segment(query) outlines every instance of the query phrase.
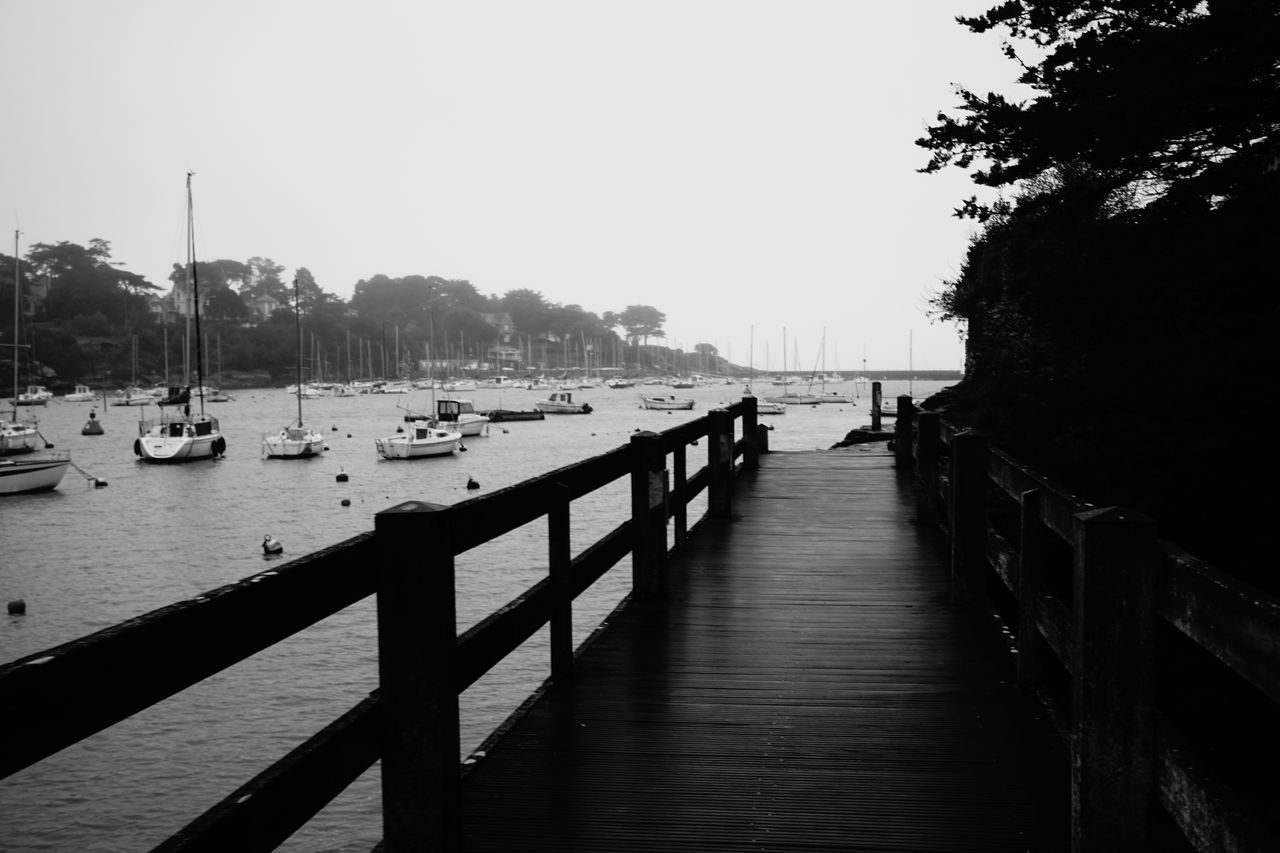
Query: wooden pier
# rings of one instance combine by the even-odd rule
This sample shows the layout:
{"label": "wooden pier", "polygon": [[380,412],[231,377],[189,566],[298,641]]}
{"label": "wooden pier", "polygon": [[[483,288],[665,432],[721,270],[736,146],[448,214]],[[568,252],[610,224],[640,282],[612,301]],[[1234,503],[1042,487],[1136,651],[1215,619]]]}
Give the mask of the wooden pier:
{"label": "wooden pier", "polygon": [[[892,451],[877,444],[826,452],[770,454],[752,397],[738,404],[507,489],[445,507],[410,501],[379,513],[372,532],[64,645],[0,666],[0,779],[141,711],[371,595],[378,599],[379,689],[192,821],[157,849],[172,851],[270,850],[283,842],[369,767],[380,761],[385,851],[764,850],[1137,850],[1274,851],[1280,826],[1280,601],[1155,537],[1152,521],[1123,508],[1094,506],[1021,466],[985,440],[899,398]],[[540,519],[546,521],[547,576],[460,635],[455,634],[454,557]],[[458,695],[545,627],[550,637],[546,684],[470,758],[460,756]],[[631,594],[581,648],[573,649],[573,600],[619,564],[630,566]],[[630,512],[594,543],[569,543],[574,504],[617,482],[630,483]],[[691,519],[690,508],[705,494],[705,514]]]}
{"label": "wooden pier", "polygon": [[667,594],[628,607],[578,657],[571,689],[549,691],[489,749],[462,782],[463,828],[467,851],[1067,850],[1070,836],[1067,750],[1038,706],[1017,689],[1007,646],[988,614],[953,603],[946,564],[914,523],[914,495],[882,445],[855,450],[769,454],[734,494],[733,518],[707,522],[671,562]]}

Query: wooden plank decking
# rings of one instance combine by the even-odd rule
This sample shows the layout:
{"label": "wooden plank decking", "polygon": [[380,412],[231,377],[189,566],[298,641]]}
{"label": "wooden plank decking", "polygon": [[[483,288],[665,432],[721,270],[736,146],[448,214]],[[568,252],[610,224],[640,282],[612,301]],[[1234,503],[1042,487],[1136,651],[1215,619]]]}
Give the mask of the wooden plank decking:
{"label": "wooden plank decking", "polygon": [[914,526],[913,500],[882,448],[764,455],[759,473],[740,482],[731,521],[707,523],[674,561],[668,600],[636,604],[592,642],[579,659],[573,693],[546,695],[467,776],[462,790],[467,851],[1035,851],[1068,849],[1069,788],[1066,749],[1031,702],[1012,685],[997,625],[984,611],[951,604],[944,563]]}

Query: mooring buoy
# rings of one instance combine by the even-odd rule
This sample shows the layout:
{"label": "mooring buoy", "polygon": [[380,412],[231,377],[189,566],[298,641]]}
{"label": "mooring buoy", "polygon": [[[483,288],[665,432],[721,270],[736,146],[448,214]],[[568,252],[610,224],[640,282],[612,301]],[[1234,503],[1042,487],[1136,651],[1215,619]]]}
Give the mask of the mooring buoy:
{"label": "mooring buoy", "polygon": [[347,507],[351,505],[351,501],[347,498],[343,498],[340,503],[342,507]]}
{"label": "mooring buoy", "polygon": [[26,602],[22,599],[15,599],[17,600],[12,600],[7,603],[7,611],[9,615],[21,615],[26,613]]}
{"label": "mooring buoy", "polygon": [[340,465],[340,472],[336,476],[336,482],[347,482],[349,478],[348,474],[344,470]]}
{"label": "mooring buoy", "polygon": [[470,490],[476,489],[480,489],[480,484],[473,478],[469,476],[467,481],[466,488]]}
{"label": "mooring buoy", "polygon": [[262,547],[264,554],[279,554],[283,552],[283,544],[269,534],[263,537]]}

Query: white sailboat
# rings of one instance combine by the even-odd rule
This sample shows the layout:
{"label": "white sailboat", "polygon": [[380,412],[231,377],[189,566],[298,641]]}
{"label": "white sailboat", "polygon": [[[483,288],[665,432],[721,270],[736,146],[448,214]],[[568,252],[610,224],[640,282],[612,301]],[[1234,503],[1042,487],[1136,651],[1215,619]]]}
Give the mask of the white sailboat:
{"label": "white sailboat", "polygon": [[302,336],[300,316],[300,301],[298,281],[294,278],[295,305],[297,380],[295,391],[297,402],[297,415],[296,422],[283,427],[278,433],[264,437],[262,452],[265,458],[289,459],[310,458],[320,455],[324,449],[324,437],[313,428],[304,426],[302,414],[303,383],[302,372]]}
{"label": "white sailboat", "polygon": [[818,396],[810,393],[803,393],[792,392],[789,387],[793,379],[787,375],[786,356],[786,330],[784,326],[783,333],[783,394],[766,397],[766,402],[789,405],[809,405],[823,402]]}
{"label": "white sailboat", "polygon": [[220,431],[218,419],[204,412],[205,392],[199,310],[198,274],[195,255],[193,211],[191,184],[192,172],[188,172],[186,184],[187,194],[187,207],[188,269],[190,277],[190,296],[195,324],[197,386],[194,395],[198,400],[198,412],[192,413],[190,403],[184,403],[173,415],[162,409],[160,419],[140,421],[138,438],[134,441],[134,451],[143,461],[151,463],[171,463],[213,458],[225,453],[226,442]]}
{"label": "white sailboat", "polygon": [[[70,463],[69,454],[60,453],[51,457],[14,459],[0,458],[0,496],[52,490],[60,483]],[[13,377],[14,401],[12,421],[0,421],[0,457],[12,454],[25,454],[36,450],[44,440],[33,425],[19,423],[17,413],[19,365],[19,347],[18,328],[20,312],[20,286],[18,250],[19,233],[15,230],[14,253],[14,312]]]}

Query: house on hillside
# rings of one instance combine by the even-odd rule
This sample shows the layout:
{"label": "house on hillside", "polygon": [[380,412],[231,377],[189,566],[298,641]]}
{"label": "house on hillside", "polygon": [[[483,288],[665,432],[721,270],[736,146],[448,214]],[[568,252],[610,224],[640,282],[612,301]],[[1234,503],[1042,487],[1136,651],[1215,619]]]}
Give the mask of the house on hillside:
{"label": "house on hillside", "polygon": [[255,319],[265,320],[269,319],[274,311],[283,306],[283,303],[269,295],[263,294],[253,299],[249,304],[249,306]]}

